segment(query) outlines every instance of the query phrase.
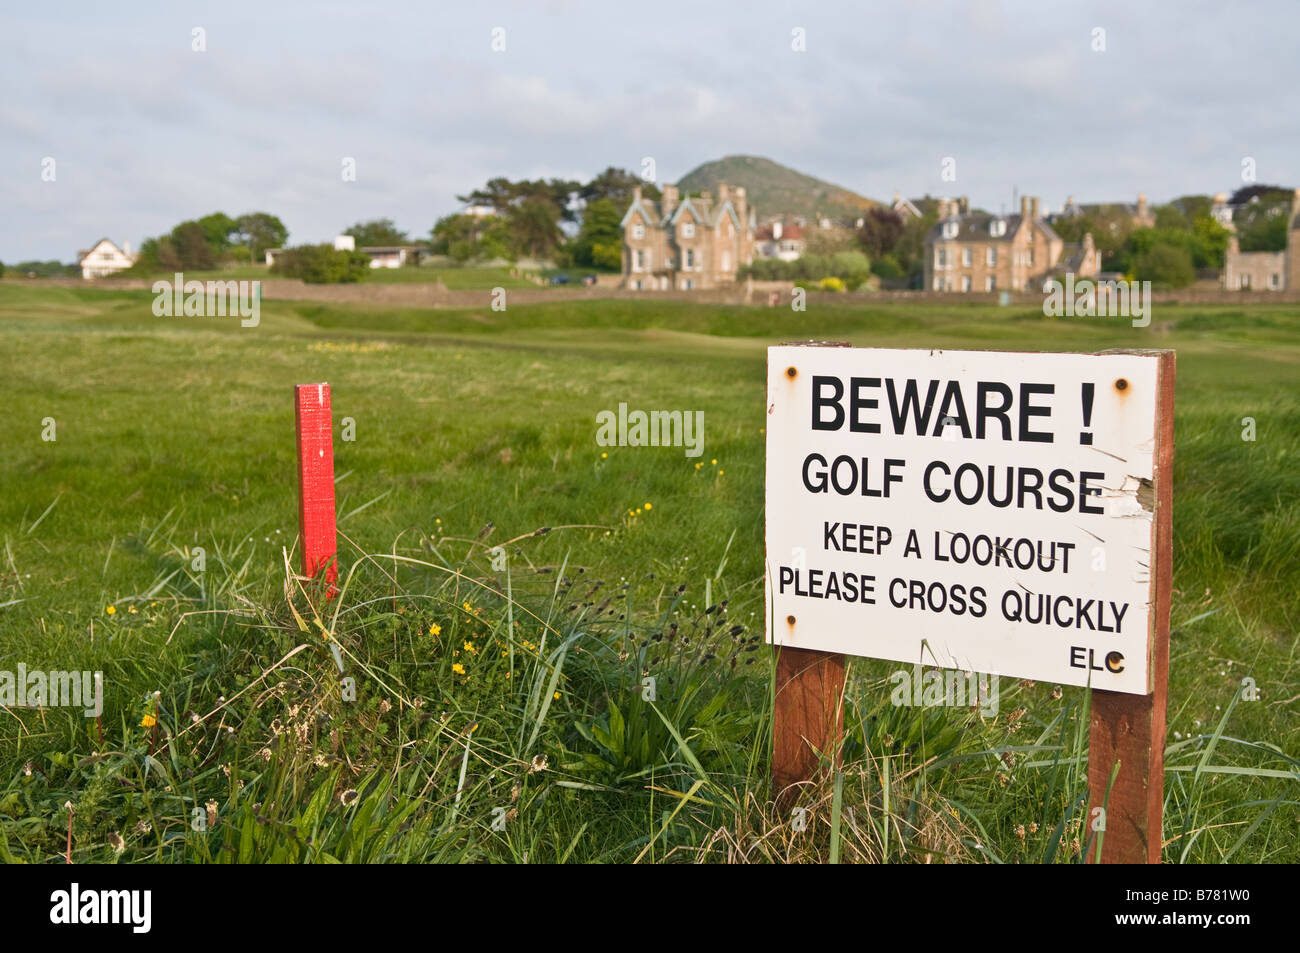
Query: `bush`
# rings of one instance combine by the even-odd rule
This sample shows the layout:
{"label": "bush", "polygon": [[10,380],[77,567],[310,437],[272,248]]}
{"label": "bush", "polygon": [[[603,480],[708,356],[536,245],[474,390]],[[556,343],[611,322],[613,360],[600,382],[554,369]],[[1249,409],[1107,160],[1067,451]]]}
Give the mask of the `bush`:
{"label": "bush", "polygon": [[327,244],[300,246],[283,251],[277,258],[271,269],[272,273],[300,279],[309,284],[346,283],[362,281],[370,276],[370,257],[363,252],[338,250]]}
{"label": "bush", "polygon": [[1135,257],[1133,269],[1137,279],[1141,281],[1148,280],[1154,285],[1181,288],[1191,284],[1197,278],[1191,254],[1185,249],[1161,243]]}
{"label": "bush", "polygon": [[871,268],[872,273],[884,280],[891,280],[901,278],[904,273],[898,261],[891,255],[886,255],[873,261]]}
{"label": "bush", "polygon": [[837,277],[829,276],[821,279],[819,286],[822,291],[843,292],[845,289],[845,284],[843,280]]}

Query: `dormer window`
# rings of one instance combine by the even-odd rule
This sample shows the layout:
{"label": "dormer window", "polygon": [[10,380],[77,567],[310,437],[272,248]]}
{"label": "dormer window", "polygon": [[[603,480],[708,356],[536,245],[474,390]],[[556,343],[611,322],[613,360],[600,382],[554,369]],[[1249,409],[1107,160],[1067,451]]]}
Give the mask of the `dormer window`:
{"label": "dormer window", "polygon": [[632,235],[634,239],[644,239],[645,235],[645,228],[644,224],[638,223],[633,225],[632,230]]}
{"label": "dormer window", "polygon": [[995,219],[990,224],[990,235],[994,237],[1000,237],[1006,234],[1006,224],[1005,220],[999,219]]}
{"label": "dormer window", "polygon": [[682,226],[682,237],[688,239],[694,237],[695,227],[694,223],[688,222],[684,222]]}
{"label": "dormer window", "polygon": [[943,222],[943,229],[942,234],[945,239],[951,239],[956,237],[959,229],[959,223],[956,220]]}

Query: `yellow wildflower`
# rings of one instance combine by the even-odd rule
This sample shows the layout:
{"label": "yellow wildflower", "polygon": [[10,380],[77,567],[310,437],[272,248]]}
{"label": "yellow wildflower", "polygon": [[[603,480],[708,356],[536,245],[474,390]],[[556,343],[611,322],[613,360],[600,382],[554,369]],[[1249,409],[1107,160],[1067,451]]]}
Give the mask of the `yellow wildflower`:
{"label": "yellow wildflower", "polygon": [[452,669],[453,673],[460,675],[466,674],[466,671],[464,667],[461,663],[458,662],[453,664]]}
{"label": "yellow wildflower", "polygon": [[429,631],[430,636],[436,636],[440,635],[442,630],[440,625],[435,623],[431,627]]}
{"label": "yellow wildflower", "polygon": [[649,501],[644,504],[644,509],[649,512],[652,508],[652,505]]}
{"label": "yellow wildflower", "polygon": [[108,615],[112,615],[116,613],[116,606],[110,605],[106,607],[105,611]]}
{"label": "yellow wildflower", "polygon": [[561,696],[561,692],[557,691],[555,691],[553,695],[554,700],[559,700]]}
{"label": "yellow wildflower", "polygon": [[147,714],[142,717],[141,726],[144,727],[153,727],[156,723],[156,718],[152,715]]}
{"label": "yellow wildflower", "polygon": [[602,459],[606,459],[608,457],[608,453],[606,452],[602,452],[601,457]]}
{"label": "yellow wildflower", "polygon": [[466,640],[463,644],[463,649],[468,652],[475,655],[477,651],[472,642]]}

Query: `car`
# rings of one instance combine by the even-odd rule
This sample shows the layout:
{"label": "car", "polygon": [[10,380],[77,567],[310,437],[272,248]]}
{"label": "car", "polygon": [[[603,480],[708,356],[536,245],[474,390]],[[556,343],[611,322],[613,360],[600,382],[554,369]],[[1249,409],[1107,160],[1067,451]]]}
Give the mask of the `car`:
{"label": "car", "polygon": [[569,275],[561,274],[550,277],[550,285],[565,285],[569,283]]}

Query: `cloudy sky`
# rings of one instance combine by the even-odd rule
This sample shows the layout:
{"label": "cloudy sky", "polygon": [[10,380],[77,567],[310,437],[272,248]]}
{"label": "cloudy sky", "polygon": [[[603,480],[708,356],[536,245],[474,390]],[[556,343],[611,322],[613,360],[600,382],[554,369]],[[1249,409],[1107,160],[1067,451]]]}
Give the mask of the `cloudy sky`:
{"label": "cloudy sky", "polygon": [[[1259,182],[1300,186],[1300,4],[1288,2],[940,3],[723,2],[371,2],[88,3],[7,5],[0,24],[0,261],[56,258],[67,262],[101,235],[133,244],[208,212],[270,211],[286,221],[293,243],[326,240],[358,220],[389,216],[416,237],[458,206],[456,198],[492,176],[587,178],[610,164],[634,170],[653,156],[660,181],[672,181],[703,161],[730,154],[759,154],[870,196],[959,194],[990,210],[1011,206],[1013,189],[1040,196],[1053,209],[1070,194],[1080,201],[1131,199],[1142,190],[1156,203],[1183,194],[1233,190],[1242,184],[1242,160],[1253,158]],[[356,182],[342,181],[343,157],[356,159]],[[941,179],[941,162],[956,159],[956,183]],[[505,51],[491,49],[496,27],[504,28]],[[194,52],[194,29],[203,29],[206,51]],[[792,50],[795,29],[804,31],[806,50]]]}

